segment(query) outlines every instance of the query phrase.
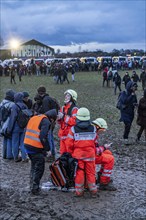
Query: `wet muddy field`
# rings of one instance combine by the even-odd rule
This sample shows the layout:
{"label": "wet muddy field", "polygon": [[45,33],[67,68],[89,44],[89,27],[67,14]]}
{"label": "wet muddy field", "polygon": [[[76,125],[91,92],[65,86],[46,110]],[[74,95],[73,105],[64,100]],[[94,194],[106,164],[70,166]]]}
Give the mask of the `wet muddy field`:
{"label": "wet muddy field", "polygon": [[[144,142],[144,137],[141,138],[141,142],[138,144],[135,143],[136,135],[138,128],[135,121],[133,123],[130,136],[131,145],[125,146],[122,141],[123,128],[123,124],[119,122],[119,112],[115,107],[117,96],[113,96],[113,88],[101,88],[102,77],[92,72],[92,79],[89,75],[90,73],[81,73],[75,76],[77,81],[69,87],[78,92],[78,105],[88,107],[91,113],[92,119],[99,117],[102,117],[107,120],[109,130],[99,137],[99,141],[101,144],[107,142],[113,142],[112,152],[115,157],[115,164],[112,176],[114,183],[118,190],[112,192],[106,191],[99,191],[99,197],[95,198],[90,198],[88,191],[83,198],[75,198],[73,192],[65,192],[43,189],[39,196],[32,196],[29,192],[29,182],[30,162],[26,163],[21,162],[17,163],[11,160],[2,159],[0,152],[0,220],[95,220],[146,220],[146,196],[145,192],[146,186],[146,170],[145,166],[146,146]],[[68,85],[55,85],[55,91],[52,81],[46,81],[46,77],[43,77],[41,83],[45,85],[52,94],[62,102],[64,92],[68,87]],[[24,88],[29,91],[32,96],[35,94],[35,90],[31,91],[30,87],[36,88],[40,83],[39,79],[35,78],[36,79],[30,83],[34,83],[34,85],[30,86],[29,78],[26,77],[23,81],[21,87],[17,88],[18,92]],[[41,184],[45,183],[49,181],[49,163],[46,162],[45,172],[41,182]],[[3,79],[6,87],[9,88],[9,82],[7,79]],[[137,93],[139,98],[142,94],[141,87]],[[57,131],[55,131],[56,143],[58,146]],[[0,138],[0,151],[2,148],[2,138]],[[3,85],[2,91],[5,92],[5,88]]]}
{"label": "wet muddy field", "polygon": [[[114,153],[116,160],[116,162],[112,177],[115,185],[119,189],[113,192],[105,191],[99,191],[99,197],[95,198],[91,198],[89,193],[86,191],[84,198],[75,198],[73,192],[64,192],[53,190],[43,189],[39,196],[32,196],[29,192],[29,178],[30,162],[26,163],[21,162],[17,163],[11,160],[7,160],[1,159],[1,174],[0,178],[1,183],[0,200],[0,219],[3,220],[66,220],[88,220],[92,219],[103,220],[142,220],[146,219],[146,205],[145,188],[146,184],[145,161],[145,147],[142,143],[134,151],[135,145],[128,146],[121,146],[122,152]],[[46,166],[45,173],[41,182],[41,184],[45,183],[49,181],[49,163],[46,161]]]}

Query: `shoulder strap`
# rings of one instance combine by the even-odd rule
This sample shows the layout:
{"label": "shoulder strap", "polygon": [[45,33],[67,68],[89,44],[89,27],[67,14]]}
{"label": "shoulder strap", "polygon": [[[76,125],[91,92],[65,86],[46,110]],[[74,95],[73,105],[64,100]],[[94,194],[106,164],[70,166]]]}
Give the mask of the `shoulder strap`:
{"label": "shoulder strap", "polygon": [[2,105],[0,107],[4,106],[10,102],[4,102],[6,103],[2,103]]}
{"label": "shoulder strap", "polygon": [[76,107],[75,103],[72,103],[69,109],[68,110],[67,115],[71,116],[72,115],[72,111],[74,108],[75,107]]}
{"label": "shoulder strap", "polygon": [[16,106],[18,106],[19,109],[22,110],[20,106],[16,103],[15,102]]}

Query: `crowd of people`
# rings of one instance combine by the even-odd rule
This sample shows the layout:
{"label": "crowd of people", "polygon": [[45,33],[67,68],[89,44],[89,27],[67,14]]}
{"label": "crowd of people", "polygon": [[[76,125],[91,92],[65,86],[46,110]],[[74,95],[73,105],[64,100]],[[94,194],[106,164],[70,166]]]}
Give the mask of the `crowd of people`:
{"label": "crowd of people", "polygon": [[[120,70],[126,71],[131,70],[135,70],[143,68],[145,71],[146,69],[146,61],[141,62],[136,60],[136,61],[129,60],[125,61],[113,62],[112,59],[108,60],[103,58],[102,62],[88,62],[85,58],[85,62],[81,62],[80,58],[76,59],[76,61],[72,62],[73,61],[63,62],[52,61],[49,63],[44,62],[46,61],[39,61],[41,62],[36,61],[32,58],[30,62],[31,63],[23,64],[23,63],[15,65],[11,64],[11,65],[6,64],[4,65],[0,64],[0,76],[10,76],[11,78],[10,82],[12,83],[16,83],[15,76],[18,75],[19,77],[19,81],[23,80],[22,79],[22,76],[29,75],[31,76],[36,75],[36,76],[47,75],[53,76],[56,83],[61,83],[61,84],[65,81],[69,82],[67,75],[70,71],[72,75],[72,81],[74,81],[74,75],[76,72],[89,71],[96,71],[100,73],[104,70],[104,72],[106,72],[108,67],[109,71],[115,70],[119,71]],[[109,76],[110,78],[110,73]]]}
{"label": "crowd of people", "polygon": [[131,77],[128,71],[126,71],[123,77],[121,77],[117,70],[112,71],[112,69],[107,67],[105,68],[104,68],[102,76],[103,76],[102,86],[104,87],[106,82],[106,86],[109,87],[114,87],[114,93],[116,96],[117,88],[119,89],[119,92],[121,92],[121,84],[123,83],[126,89],[127,82],[132,81],[138,84],[140,81],[141,83],[143,91],[146,86],[146,72],[143,68],[141,71],[140,76],[139,76],[134,69],[132,72],[132,73]]}
{"label": "crowd of people", "polygon": [[[83,196],[86,188],[90,191],[92,197],[96,197],[97,193],[97,182],[99,185],[99,190],[116,190],[116,188],[113,184],[111,176],[114,165],[114,157],[110,149],[111,144],[105,143],[102,147],[98,143],[98,135],[107,129],[107,122],[102,118],[97,118],[91,122],[90,117],[90,113],[88,109],[84,107],[78,108],[76,104],[78,96],[76,91],[69,89],[64,92],[64,104],[61,108],[56,99],[49,96],[44,86],[40,86],[37,91],[34,101],[29,98],[28,92],[16,92],[12,90],[8,90],[5,97],[0,104],[0,122],[1,128],[0,132],[3,137],[2,155],[3,159],[14,160],[16,163],[21,161],[26,162],[31,161],[30,189],[32,194],[39,194],[40,190],[40,182],[44,172],[45,166],[45,159],[47,156],[47,152],[50,151],[52,161],[56,161],[56,150],[53,133],[56,123],[58,124],[59,128],[58,136],[60,140],[60,156],[67,152],[74,158],[78,159],[78,165],[74,181],[75,183],[75,195],[78,197]],[[134,117],[134,109],[138,106],[138,114],[137,123],[140,127],[136,140],[138,143],[144,130],[146,142],[146,90],[144,86],[144,95],[138,103],[136,95],[137,84],[134,80],[134,72],[132,78],[126,84],[126,91],[122,91],[120,95],[121,104],[120,111],[121,114],[120,121],[124,122],[125,127],[123,135],[124,143],[129,145],[128,138]],[[30,118],[26,127],[22,128],[18,122],[18,117],[21,110],[25,110],[28,109],[32,111],[32,115]],[[96,173],[96,165],[101,165],[100,171]]]}

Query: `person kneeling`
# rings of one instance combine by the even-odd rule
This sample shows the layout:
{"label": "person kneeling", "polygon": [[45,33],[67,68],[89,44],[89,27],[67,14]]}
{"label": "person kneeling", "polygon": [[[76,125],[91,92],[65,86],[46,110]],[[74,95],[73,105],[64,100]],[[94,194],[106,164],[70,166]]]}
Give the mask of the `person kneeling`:
{"label": "person kneeling", "polygon": [[[101,165],[101,168],[99,172],[98,173],[97,183],[99,183],[99,190],[106,190],[113,191],[117,190],[115,186],[113,184],[111,179],[111,175],[114,165],[114,161],[115,161],[114,157],[109,149],[111,146],[111,144],[106,144],[103,146],[99,146],[98,142],[96,145],[96,154],[95,163],[96,165],[99,164]],[[91,123],[96,126],[96,130],[97,134],[101,133],[101,132],[106,130],[107,128],[107,124],[105,120],[101,118],[98,118]]]}

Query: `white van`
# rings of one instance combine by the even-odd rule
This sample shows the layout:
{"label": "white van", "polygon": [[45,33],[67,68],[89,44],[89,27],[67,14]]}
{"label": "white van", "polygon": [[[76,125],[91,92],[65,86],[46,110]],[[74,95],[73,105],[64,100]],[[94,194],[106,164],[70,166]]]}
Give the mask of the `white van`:
{"label": "white van", "polygon": [[112,57],[112,62],[114,63],[127,62],[128,60],[129,59],[125,56],[116,56]]}
{"label": "white van", "polygon": [[96,57],[83,57],[79,59],[81,60],[80,61],[84,63],[91,64],[95,64],[99,62],[97,61]]}
{"label": "white van", "polygon": [[5,66],[5,65],[17,67],[19,65],[23,65],[24,63],[22,59],[19,59],[16,58],[12,59],[7,59],[3,61],[3,65]]}

